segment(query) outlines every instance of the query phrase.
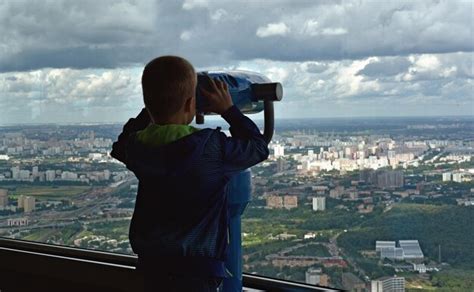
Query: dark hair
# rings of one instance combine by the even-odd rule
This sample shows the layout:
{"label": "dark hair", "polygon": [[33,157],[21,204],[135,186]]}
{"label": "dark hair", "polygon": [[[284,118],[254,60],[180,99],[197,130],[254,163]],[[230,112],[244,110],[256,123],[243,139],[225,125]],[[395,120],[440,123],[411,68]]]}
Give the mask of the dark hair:
{"label": "dark hair", "polygon": [[184,103],[186,99],[192,96],[195,90],[194,86],[196,78],[196,74],[192,64],[183,58],[175,56],[163,56],[154,59],[145,66],[142,76],[142,85],[144,101],[146,107],[152,117],[167,118],[177,112]]}

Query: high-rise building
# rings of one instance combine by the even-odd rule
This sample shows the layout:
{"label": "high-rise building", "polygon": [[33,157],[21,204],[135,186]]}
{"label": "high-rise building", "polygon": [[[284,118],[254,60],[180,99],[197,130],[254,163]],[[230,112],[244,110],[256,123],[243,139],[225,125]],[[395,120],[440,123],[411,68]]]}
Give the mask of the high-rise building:
{"label": "high-rise building", "polygon": [[24,202],[25,196],[23,195],[19,195],[21,196],[18,196],[17,200],[18,208],[24,208]]}
{"label": "high-rise building", "polygon": [[0,189],[0,207],[6,207],[8,204],[8,190],[6,189]]}
{"label": "high-rise building", "polygon": [[30,171],[28,170],[20,170],[19,173],[19,179],[23,180],[27,180],[30,179]]}
{"label": "high-rise building", "polygon": [[452,176],[452,178],[454,182],[459,182],[460,184],[463,180],[463,173],[457,172],[458,173],[453,173]]}
{"label": "high-rise building", "polygon": [[353,151],[351,147],[345,147],[344,152],[344,156],[347,158],[352,158],[352,155]]}
{"label": "high-rise building", "polygon": [[385,277],[371,281],[371,292],[404,292],[405,290],[405,278],[403,277],[399,277],[395,276],[393,277]]}
{"label": "high-rise building", "polygon": [[326,208],[326,198],[324,197],[313,197],[312,202],[313,210],[316,211],[324,211]]}
{"label": "high-rise building", "polygon": [[39,170],[38,166],[34,166],[32,169],[32,173],[33,177],[34,177],[36,178],[39,174]]}
{"label": "high-rise building", "polygon": [[380,188],[392,188],[403,187],[404,184],[403,173],[402,171],[380,171],[377,175],[377,186]]}
{"label": "high-rise building", "polygon": [[443,173],[442,176],[442,180],[443,182],[447,181],[451,181],[452,174],[449,172],[445,172],[447,173]]}
{"label": "high-rise building", "polygon": [[48,170],[45,172],[46,180],[49,181],[54,181],[56,176],[56,172],[53,170]]}
{"label": "high-rise building", "polygon": [[35,198],[30,196],[28,196],[20,195],[18,198],[18,208],[23,208],[24,212],[30,212],[34,210],[35,208]]}
{"label": "high-rise building", "polygon": [[35,208],[35,198],[30,196],[28,196],[24,198],[24,203],[23,201],[24,208],[24,212],[30,212],[34,210]]}
{"label": "high-rise building", "polygon": [[362,170],[359,175],[359,180],[367,183],[376,185],[380,188],[398,188],[404,186],[404,179],[402,171],[397,171],[379,170],[375,171],[371,170]]}
{"label": "high-rise building", "polygon": [[104,179],[106,180],[110,180],[111,174],[110,170],[106,169],[105,171],[104,169]]}
{"label": "high-rise building", "polygon": [[277,160],[277,172],[281,172],[286,170],[287,166],[287,163],[285,159],[281,159],[281,158]]}
{"label": "high-rise building", "polygon": [[11,169],[12,175],[12,179],[17,180],[19,179],[20,171],[20,167],[18,166],[13,167]]}
{"label": "high-rise building", "polygon": [[284,146],[282,145],[276,144],[274,147],[274,157],[276,158],[285,156],[284,155]]}
{"label": "high-rise building", "polygon": [[387,153],[388,160],[389,159],[394,159],[396,155],[396,151],[392,150],[388,150]]}

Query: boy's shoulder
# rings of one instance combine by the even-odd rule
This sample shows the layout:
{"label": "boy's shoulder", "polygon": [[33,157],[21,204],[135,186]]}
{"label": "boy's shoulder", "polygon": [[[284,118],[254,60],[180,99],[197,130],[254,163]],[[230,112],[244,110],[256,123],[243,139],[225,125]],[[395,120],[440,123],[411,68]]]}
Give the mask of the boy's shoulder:
{"label": "boy's shoulder", "polygon": [[215,139],[219,140],[224,136],[226,136],[221,127],[217,127],[215,128],[203,128],[199,129],[199,131],[193,134],[196,134],[204,136],[205,136],[209,139]]}
{"label": "boy's shoulder", "polygon": [[209,147],[213,148],[217,148],[215,147],[221,148],[223,145],[225,138],[227,138],[227,135],[223,132],[221,127],[218,127],[214,128],[202,128],[198,131],[192,134],[195,136],[200,136],[202,140],[201,140],[207,149]]}
{"label": "boy's shoulder", "polygon": [[[214,128],[195,128],[199,131],[196,131],[197,133],[205,135],[207,134],[212,135],[212,134],[221,135],[225,135],[225,133],[223,132],[221,127],[218,127]],[[196,134],[195,132],[194,134]]]}

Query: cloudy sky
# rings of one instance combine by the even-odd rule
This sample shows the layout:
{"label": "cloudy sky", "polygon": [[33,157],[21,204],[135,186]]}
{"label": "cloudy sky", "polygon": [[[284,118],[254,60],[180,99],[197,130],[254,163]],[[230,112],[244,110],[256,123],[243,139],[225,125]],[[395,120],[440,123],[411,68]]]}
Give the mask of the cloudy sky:
{"label": "cloudy sky", "polygon": [[244,69],[260,72],[284,85],[284,100],[276,106],[277,117],[292,118],[297,117],[474,115],[474,1],[302,1],[296,0],[226,1],[191,0],[177,1],[126,0],[95,1],[22,1],[0,0],[0,124],[33,123],[122,122],[138,112],[142,106],[140,79],[142,68],[149,60],[159,55],[172,54],[187,57],[199,70],[214,69]]}

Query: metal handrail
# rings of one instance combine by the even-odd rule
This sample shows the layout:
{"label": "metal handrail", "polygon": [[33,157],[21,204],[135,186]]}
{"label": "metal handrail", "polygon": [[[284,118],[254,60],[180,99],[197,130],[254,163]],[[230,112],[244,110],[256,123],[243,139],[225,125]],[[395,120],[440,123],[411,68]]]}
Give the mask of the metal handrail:
{"label": "metal handrail", "polygon": [[[96,264],[100,264],[120,268],[135,269],[137,262],[137,256],[131,255],[120,254],[74,247],[60,246],[49,244],[0,237],[0,253],[2,250],[11,251],[17,251],[27,255],[40,255],[58,258],[64,260],[70,260],[79,261]],[[330,288],[322,287],[301,283],[278,279],[263,276],[243,273],[243,282],[245,287],[270,291],[340,291]]]}

